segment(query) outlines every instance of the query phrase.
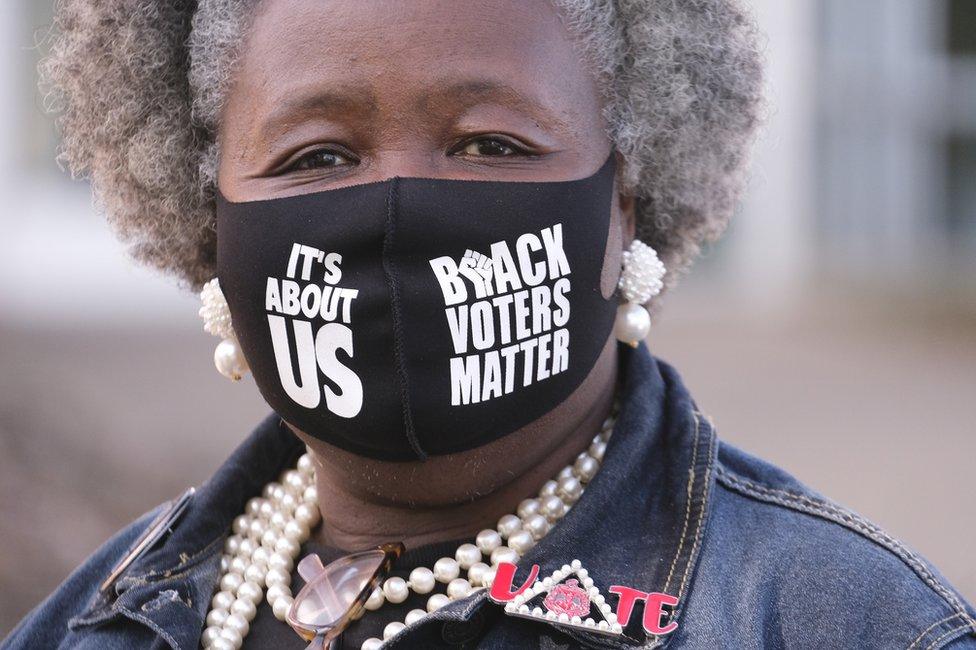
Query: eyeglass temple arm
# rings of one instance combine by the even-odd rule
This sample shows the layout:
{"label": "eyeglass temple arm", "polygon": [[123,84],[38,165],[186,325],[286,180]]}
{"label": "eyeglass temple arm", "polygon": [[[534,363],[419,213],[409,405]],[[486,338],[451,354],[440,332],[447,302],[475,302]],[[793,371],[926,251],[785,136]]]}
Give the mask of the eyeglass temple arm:
{"label": "eyeglass temple arm", "polygon": [[306,650],[337,650],[336,640],[331,641],[326,645],[324,635],[317,635],[309,644],[306,648]]}

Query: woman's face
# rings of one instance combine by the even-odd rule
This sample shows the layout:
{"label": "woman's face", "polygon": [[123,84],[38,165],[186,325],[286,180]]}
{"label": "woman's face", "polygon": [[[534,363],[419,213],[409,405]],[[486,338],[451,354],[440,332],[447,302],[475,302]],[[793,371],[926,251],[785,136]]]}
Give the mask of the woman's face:
{"label": "woman's face", "polygon": [[611,150],[601,114],[601,99],[594,79],[586,71],[554,7],[546,0],[488,0],[475,3],[438,0],[404,3],[399,0],[278,0],[259,4],[222,116],[219,187],[232,202],[268,198],[381,180],[395,175],[502,181],[566,180],[586,176],[596,170]]}
{"label": "woman's face", "polygon": [[[587,70],[555,8],[546,0],[421,1],[405,3],[400,0],[277,0],[259,4],[235,70],[221,118],[219,184],[223,196],[232,201],[268,199],[382,180],[393,176],[502,181],[557,181],[583,178],[595,172],[612,150],[601,111],[603,103],[595,80]],[[614,195],[602,285],[604,296],[610,297],[619,273],[622,242],[633,234],[633,200]],[[574,417],[593,405],[587,392],[598,391],[614,362],[610,340],[589,380],[549,416],[550,424]],[[528,465],[546,453],[546,441],[534,436],[536,452],[521,446],[520,460]]]}

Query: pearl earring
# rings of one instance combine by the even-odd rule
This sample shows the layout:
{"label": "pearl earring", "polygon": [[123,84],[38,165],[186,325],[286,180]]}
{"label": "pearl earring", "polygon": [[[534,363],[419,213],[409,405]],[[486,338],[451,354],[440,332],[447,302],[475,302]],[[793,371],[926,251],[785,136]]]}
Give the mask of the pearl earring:
{"label": "pearl earring", "polygon": [[249,368],[233,328],[229,308],[219,285],[219,280],[215,278],[204,284],[200,296],[202,303],[199,314],[204,321],[204,329],[209,333],[222,339],[215,349],[214,358],[215,366],[220,373],[233,381],[238,381],[248,372]]}
{"label": "pearl earring", "polygon": [[659,293],[663,287],[662,279],[667,271],[660,260],[655,249],[634,238],[629,250],[623,252],[623,269],[617,286],[627,302],[618,307],[614,329],[616,338],[636,348],[641,340],[648,335],[651,323],[649,314],[643,304]]}

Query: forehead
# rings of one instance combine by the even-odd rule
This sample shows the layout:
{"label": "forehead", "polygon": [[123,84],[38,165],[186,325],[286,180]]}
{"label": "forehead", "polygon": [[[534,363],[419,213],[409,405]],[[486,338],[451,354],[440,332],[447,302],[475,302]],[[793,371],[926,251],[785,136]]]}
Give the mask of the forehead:
{"label": "forehead", "polygon": [[358,110],[383,111],[408,108],[431,111],[459,95],[539,104],[569,116],[573,109],[598,110],[598,94],[594,79],[587,73],[572,38],[549,0],[367,0],[277,0],[259,4],[240,58],[236,82],[252,98],[270,106],[292,101],[315,90],[319,97],[326,91],[335,106],[346,103]]}

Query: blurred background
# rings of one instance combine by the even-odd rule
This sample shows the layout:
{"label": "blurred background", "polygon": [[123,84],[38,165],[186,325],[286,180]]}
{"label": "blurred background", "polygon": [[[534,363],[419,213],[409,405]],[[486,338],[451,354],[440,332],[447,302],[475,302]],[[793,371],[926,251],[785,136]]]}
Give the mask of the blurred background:
{"label": "blurred background", "polygon": [[[815,488],[877,522],[935,563],[969,600],[976,601],[976,482],[976,423],[976,3],[971,0],[753,0],[768,41],[770,121],[759,142],[749,196],[726,238],[707,252],[692,274],[668,299],[652,333],[651,349],[681,371],[702,409],[714,418],[721,437],[787,469]],[[0,219],[0,638],[113,531],[152,506],[205,479],[267,411],[251,381],[228,383],[212,367],[214,339],[202,332],[196,297],[130,262],[92,206],[86,183],[70,181],[55,165],[56,135],[35,88],[36,42],[50,20],[50,0],[4,0],[0,5]]]}

